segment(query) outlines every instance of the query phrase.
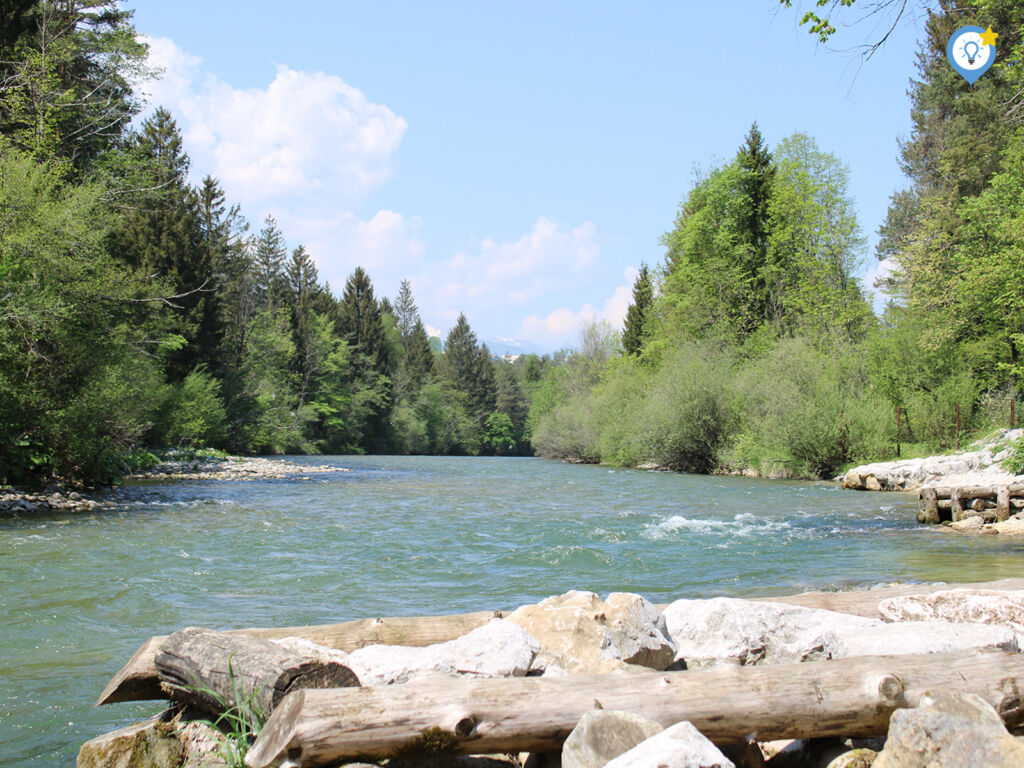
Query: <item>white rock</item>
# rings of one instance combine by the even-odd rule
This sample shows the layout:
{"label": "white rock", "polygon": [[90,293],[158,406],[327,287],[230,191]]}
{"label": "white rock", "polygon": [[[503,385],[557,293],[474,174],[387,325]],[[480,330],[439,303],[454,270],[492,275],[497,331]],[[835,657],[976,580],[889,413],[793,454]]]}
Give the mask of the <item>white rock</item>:
{"label": "white rock", "polygon": [[666,729],[605,764],[605,768],[713,768],[735,768],[734,764],[688,721],[683,721]]}
{"label": "white rock", "polygon": [[662,730],[662,726],[653,720],[628,712],[595,709],[585,712],[567,738],[562,747],[561,758],[561,768],[601,768],[607,763]]}
{"label": "white rock", "polygon": [[748,665],[766,663],[780,663],[827,658],[826,640],[838,634],[858,634],[882,625],[882,621],[840,613],[779,603],[753,601],[730,598],[716,598],[707,600],[676,600],[664,610],[668,632],[678,648],[677,658],[686,662],[687,668],[697,668],[722,664]]}
{"label": "white rock", "polygon": [[542,649],[537,661],[538,667],[574,674],[608,672],[620,667],[625,663],[642,665],[661,670],[669,666],[675,657],[676,649],[667,633],[664,620],[657,608],[643,597],[629,593],[613,593],[604,601],[591,592],[573,590],[562,595],[550,597],[538,603],[520,607],[506,618],[522,627],[540,642]]}
{"label": "white rock", "polygon": [[1016,636],[1011,628],[988,625],[929,621],[925,622],[902,622],[872,627],[862,632],[830,632],[825,641],[825,650],[828,658],[841,658],[855,656],[884,656],[961,651],[974,649],[993,648],[1016,652],[1018,648]]}
{"label": "white rock", "polygon": [[348,656],[346,652],[321,645],[307,639],[299,637],[286,637],[278,639],[271,639],[270,642],[301,657],[324,662],[336,662],[347,666]]}
{"label": "white rock", "polygon": [[496,619],[452,641],[425,647],[414,647],[387,645],[366,646],[348,654],[346,664],[357,676],[362,686],[378,686],[404,682],[425,674],[438,673],[461,676],[494,677],[523,677],[529,670],[540,647],[539,643],[520,627],[504,619]]}
{"label": "white rock", "polygon": [[1017,635],[1019,647],[1024,647],[1024,590],[1011,591],[959,588],[918,595],[888,598],[879,602],[879,612],[884,621],[890,622],[938,620],[962,623],[987,624],[1011,628]]}

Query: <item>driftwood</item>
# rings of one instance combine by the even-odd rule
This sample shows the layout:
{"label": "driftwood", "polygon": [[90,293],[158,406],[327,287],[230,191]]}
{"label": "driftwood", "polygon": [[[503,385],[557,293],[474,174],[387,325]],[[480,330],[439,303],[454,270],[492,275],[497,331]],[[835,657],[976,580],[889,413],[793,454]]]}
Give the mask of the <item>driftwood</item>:
{"label": "driftwood", "polygon": [[163,642],[154,659],[162,689],[171,698],[217,715],[234,708],[239,715],[253,719],[268,715],[288,693],[307,688],[341,688],[360,685],[356,675],[347,667],[336,662],[310,661],[266,640],[191,627],[174,633]]}
{"label": "driftwood", "polygon": [[[244,629],[232,631],[228,634],[266,638],[301,637],[328,647],[349,652],[369,644],[397,644],[413,646],[425,646],[454,639],[475,629],[490,619],[502,615],[498,610],[473,613],[426,617],[377,618],[335,624],[267,629]],[[890,597],[920,594],[959,586],[987,589],[1024,590],[1024,579],[1005,579],[999,581],[975,584],[925,585],[909,585],[843,592],[808,592],[796,595],[760,598],[767,601],[780,602],[877,618],[879,601]],[[98,705],[130,701],[166,698],[161,690],[154,661],[156,653],[166,636],[152,638],[142,645],[108,684],[98,700]]]}
{"label": "driftwood", "polygon": [[666,726],[686,719],[715,743],[831,736],[874,737],[886,734],[891,713],[897,708],[915,706],[924,691],[938,686],[977,694],[994,706],[1012,726],[1021,720],[1020,690],[1024,685],[1024,655],[997,651],[978,653],[855,658],[760,667],[722,667],[697,671],[503,679],[448,679],[416,681],[397,686],[334,690],[305,690],[289,695],[271,716],[245,759],[251,768],[285,764],[289,766],[321,766],[345,761],[440,752],[468,754],[557,750],[585,711],[596,707],[627,711],[653,719]]}
{"label": "driftwood", "polygon": [[[482,625],[497,614],[491,611],[443,616],[386,618],[366,619],[334,624],[276,628],[255,628],[231,630],[228,634],[268,639],[277,639],[291,636],[300,637],[328,647],[349,652],[370,644],[397,644],[413,646],[425,646],[454,639]],[[157,652],[168,636],[157,636],[146,641],[108,684],[98,700],[97,705],[130,701],[166,698],[160,689],[158,676],[154,661]]]}
{"label": "driftwood", "polygon": [[1017,509],[1024,508],[1024,484],[1013,484],[1005,486],[983,486],[965,487],[925,486],[919,489],[919,498],[923,505],[917,516],[918,522],[929,524],[937,524],[943,521],[958,522],[974,512],[983,512],[994,508],[992,515],[996,521],[1004,521]]}

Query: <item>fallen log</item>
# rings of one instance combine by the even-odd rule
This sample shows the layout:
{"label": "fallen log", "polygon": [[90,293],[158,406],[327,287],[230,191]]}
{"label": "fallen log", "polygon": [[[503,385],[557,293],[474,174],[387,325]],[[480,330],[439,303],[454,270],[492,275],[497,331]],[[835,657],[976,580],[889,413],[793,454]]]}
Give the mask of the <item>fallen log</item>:
{"label": "fallen log", "polygon": [[633,712],[667,726],[686,719],[715,743],[817,737],[876,737],[885,734],[893,710],[916,705],[922,693],[937,686],[977,694],[994,706],[1012,726],[1022,720],[1020,690],[1024,685],[1024,655],[996,651],[978,653],[854,658],[773,666],[722,667],[696,671],[502,679],[438,679],[377,688],[299,691],[286,697],[265,725],[244,761],[252,768],[286,764],[303,768],[361,759],[371,761],[401,755],[539,752],[558,750],[584,712],[595,707]]}
{"label": "fallen log", "polygon": [[[366,619],[334,624],[276,628],[254,628],[231,630],[227,634],[267,639],[277,639],[291,636],[300,637],[331,648],[350,652],[367,645],[378,644],[425,646],[454,639],[482,625],[497,614],[491,611],[443,616],[383,618]],[[145,642],[106,686],[96,705],[133,701],[166,698],[160,687],[154,658],[167,636],[155,636]]]}
{"label": "fallen log", "polygon": [[174,633],[163,642],[154,659],[162,689],[171,699],[195,706],[218,717],[229,709],[255,725],[271,713],[288,693],[306,688],[341,688],[360,685],[356,675],[347,667],[339,663],[308,660],[266,640],[191,627]]}
{"label": "fallen log", "polygon": [[[503,615],[500,611],[484,611],[475,613],[420,617],[376,618],[335,624],[295,627],[233,630],[228,633],[270,639],[292,636],[304,638],[328,647],[349,652],[367,645],[378,644],[424,646],[455,639],[481,626],[489,619]],[[916,584],[841,592],[812,591],[794,595],[758,598],[763,601],[779,602],[870,617],[878,618],[877,603],[890,597],[923,594],[938,590],[965,587],[987,589],[1024,590],[1024,579],[1004,579],[998,581],[973,584]],[[110,681],[99,698],[97,705],[142,700],[166,698],[160,689],[154,657],[167,636],[158,636],[146,641]]]}

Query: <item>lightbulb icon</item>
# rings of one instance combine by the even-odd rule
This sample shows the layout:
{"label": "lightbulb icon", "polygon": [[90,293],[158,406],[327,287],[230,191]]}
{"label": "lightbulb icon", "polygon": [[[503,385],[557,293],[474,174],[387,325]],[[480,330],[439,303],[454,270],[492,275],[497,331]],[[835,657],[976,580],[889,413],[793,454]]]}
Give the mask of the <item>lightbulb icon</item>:
{"label": "lightbulb icon", "polygon": [[964,51],[968,58],[968,62],[971,66],[974,64],[979,52],[980,47],[975,41],[968,41],[964,47]]}

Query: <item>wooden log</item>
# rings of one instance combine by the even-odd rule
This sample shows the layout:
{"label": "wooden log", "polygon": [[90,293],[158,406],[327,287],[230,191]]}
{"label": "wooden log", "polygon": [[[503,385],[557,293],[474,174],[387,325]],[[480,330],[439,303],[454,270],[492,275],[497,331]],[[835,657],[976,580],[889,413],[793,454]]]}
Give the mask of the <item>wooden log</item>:
{"label": "wooden log", "polygon": [[[413,646],[425,646],[454,639],[482,625],[488,620],[502,615],[501,611],[483,611],[475,613],[420,617],[376,618],[333,624],[293,627],[232,630],[228,633],[273,639],[291,636],[304,638],[328,647],[349,652],[369,644],[397,644]],[[1024,590],[1024,579],[1012,578],[985,583],[936,585],[914,584],[839,592],[811,591],[793,595],[753,598],[762,601],[778,602],[877,618],[879,601],[892,597],[921,594],[959,587],[1012,590]],[[99,698],[97,705],[163,698],[154,661],[156,653],[166,636],[157,636],[146,641],[110,681]]]}
{"label": "wooden log", "polygon": [[255,725],[271,713],[288,693],[306,688],[342,688],[360,685],[356,675],[347,667],[336,662],[309,661],[265,639],[242,636],[191,627],[173,633],[163,642],[154,659],[162,690],[173,699],[194,706],[218,716],[229,709],[248,719]]}
{"label": "wooden log", "polygon": [[[424,646],[454,639],[480,626],[499,614],[493,610],[473,613],[443,616],[361,619],[344,623],[276,628],[254,628],[230,630],[229,634],[269,639],[277,639],[291,636],[300,637],[328,647],[349,652],[366,645],[381,644]],[[131,701],[166,698],[160,688],[154,660],[158,650],[167,637],[158,635],[147,640],[108,684],[98,700],[97,705]]]}
{"label": "wooden log", "polygon": [[995,517],[997,522],[1001,522],[1008,519],[1011,513],[1011,500],[1009,487],[1007,486],[999,489],[997,496]]}
{"label": "wooden log", "polygon": [[1011,498],[1010,503],[1011,509],[1024,509],[1024,499],[1018,498]]}
{"label": "wooden log", "polygon": [[950,497],[952,522],[960,522],[964,517],[964,508],[962,492],[962,488],[953,488]]}
{"label": "wooden log", "polygon": [[1024,494],[1024,483],[1017,483],[1015,484],[1010,484],[1008,487],[1011,495],[1019,495]]}
{"label": "wooden log", "polygon": [[995,486],[975,486],[973,487],[965,487],[960,489],[961,497],[965,499],[980,499],[995,500],[999,489]]}
{"label": "wooden log", "polygon": [[951,520],[951,499],[939,499],[937,504],[940,514],[940,519]]}
{"label": "wooden log", "polygon": [[919,491],[919,499],[922,501],[923,507],[918,514],[917,519],[919,523],[926,524],[939,524],[941,520],[938,507],[938,500],[935,487],[924,486]]}
{"label": "wooden log", "polygon": [[557,751],[584,712],[595,707],[633,712],[667,726],[686,719],[716,743],[815,737],[876,737],[885,734],[893,710],[916,705],[922,693],[937,686],[980,695],[1014,725],[1021,720],[1020,690],[1024,685],[1024,655],[1000,651],[971,653],[855,658],[781,665],[712,668],[698,671],[501,679],[449,679],[416,681],[397,686],[335,690],[308,690],[289,695],[270,718],[245,758],[250,768],[284,764],[304,768],[361,759],[433,753],[473,754]]}

